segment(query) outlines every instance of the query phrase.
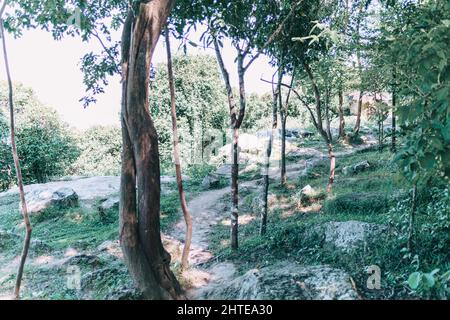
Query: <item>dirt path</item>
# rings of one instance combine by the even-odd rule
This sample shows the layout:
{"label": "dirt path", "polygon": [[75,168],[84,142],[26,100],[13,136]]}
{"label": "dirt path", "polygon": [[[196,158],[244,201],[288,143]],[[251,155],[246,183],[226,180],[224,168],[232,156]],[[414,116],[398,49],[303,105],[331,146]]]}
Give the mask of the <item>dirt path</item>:
{"label": "dirt path", "polygon": [[[224,283],[233,279],[236,270],[233,264],[229,262],[216,263],[207,268],[201,267],[204,263],[213,261],[216,258],[209,249],[209,234],[212,228],[219,223],[229,223],[228,211],[223,198],[230,193],[230,186],[221,189],[205,191],[187,203],[193,220],[193,234],[189,261],[191,267],[183,273],[184,280],[189,283],[187,295],[194,300],[201,291],[220,282]],[[294,164],[287,165],[287,175],[288,179],[295,179],[300,176],[306,174],[307,170],[315,165],[322,160],[327,159],[327,155],[319,152],[312,157],[306,160],[301,160]],[[168,235],[178,241],[181,246],[185,232],[185,224],[184,219],[181,219]],[[369,144],[347,150],[341,151],[336,153],[336,157],[352,154],[363,149],[373,147]],[[258,180],[248,181],[240,183],[241,187],[253,188],[257,187]],[[279,172],[271,172],[270,177],[276,180],[279,179]]]}

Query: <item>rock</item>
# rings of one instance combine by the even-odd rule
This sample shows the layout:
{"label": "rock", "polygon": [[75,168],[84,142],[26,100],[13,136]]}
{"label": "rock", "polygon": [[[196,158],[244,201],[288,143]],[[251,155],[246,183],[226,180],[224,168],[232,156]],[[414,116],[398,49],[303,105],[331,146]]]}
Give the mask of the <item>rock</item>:
{"label": "rock", "polygon": [[315,191],[310,185],[307,185],[301,189],[296,195],[297,204],[299,207],[304,205],[309,202],[310,196],[312,196],[313,195]]}
{"label": "rock", "polygon": [[302,193],[300,194],[311,195],[314,193],[314,189],[309,185],[306,185],[306,186],[302,188],[300,192]]}
{"label": "rock", "polygon": [[134,288],[127,288],[125,287],[118,290],[112,292],[107,295],[105,299],[108,300],[142,300],[146,298],[144,296],[138,289]]}
{"label": "rock", "polygon": [[218,176],[213,174],[208,174],[210,175],[205,176],[202,182],[201,186],[205,189],[216,188],[220,186],[220,180]]}
{"label": "rock", "polygon": [[105,218],[109,215],[107,214],[113,211],[117,211],[119,208],[120,203],[120,199],[118,196],[114,196],[107,199],[102,202],[101,203],[98,208],[101,218]]}
{"label": "rock", "polygon": [[[176,177],[174,176],[165,176],[163,174],[160,178],[160,180],[161,184],[170,183],[176,183]],[[190,177],[185,175],[182,175],[182,180],[185,181],[189,181],[190,179]]]}
{"label": "rock", "polygon": [[355,164],[351,166],[346,166],[342,168],[342,173],[345,175],[350,175],[359,173],[371,167],[368,161],[366,160],[361,162]]}
{"label": "rock", "polygon": [[109,254],[114,256],[119,257],[123,256],[119,241],[120,240],[107,240],[98,246],[97,249],[100,252],[105,252]]}
{"label": "rock", "polygon": [[349,166],[346,166],[342,168],[342,173],[347,176],[348,175],[350,175],[354,173],[353,171],[353,167]]}
{"label": "rock", "polygon": [[55,191],[45,190],[38,190],[32,191],[26,194],[26,196],[28,211],[31,214],[37,214],[52,208],[61,209],[65,209],[77,206],[78,204],[78,195],[73,189],[69,188],[60,188]]}
{"label": "rock", "polygon": [[206,288],[198,294],[198,299],[245,300],[353,300],[359,298],[351,283],[349,275],[344,271],[326,266],[305,266],[289,261],[283,261],[271,266],[251,270],[233,280],[223,283],[213,284]]}
{"label": "rock", "polygon": [[371,167],[368,161],[366,160],[361,162],[360,162],[354,165],[353,167],[353,171],[356,173],[362,172],[363,171]]}
{"label": "rock", "polygon": [[364,249],[369,244],[376,242],[383,233],[387,230],[387,226],[378,224],[358,221],[347,221],[343,222],[328,222],[324,224],[324,244],[330,246],[344,252],[351,252],[360,249]]}
{"label": "rock", "polygon": [[103,265],[103,262],[98,256],[94,255],[81,253],[71,257],[66,260],[63,264],[63,265],[68,266],[79,265],[77,266],[86,265],[97,267]]}
{"label": "rock", "polygon": [[215,172],[215,174],[221,176],[225,176],[230,177],[231,175],[231,165],[227,164],[226,164],[219,166]]}
{"label": "rock", "polygon": [[34,238],[32,238],[31,241],[30,246],[31,246],[30,250],[32,254],[40,254],[45,253],[51,251],[52,248],[45,242],[41,240]]}
{"label": "rock", "polygon": [[315,133],[307,130],[299,130],[298,133],[301,137],[306,138],[314,136]]}

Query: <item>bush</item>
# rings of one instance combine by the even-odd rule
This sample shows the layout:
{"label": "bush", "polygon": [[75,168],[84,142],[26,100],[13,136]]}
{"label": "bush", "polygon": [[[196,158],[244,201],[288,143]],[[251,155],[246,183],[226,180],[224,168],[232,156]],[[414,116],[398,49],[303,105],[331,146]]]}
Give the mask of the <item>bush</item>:
{"label": "bush", "polygon": [[[67,125],[61,120],[53,109],[43,106],[37,99],[32,90],[15,84],[16,138],[17,149],[20,160],[24,184],[45,182],[51,177],[65,174],[70,166],[79,154],[77,146]],[[10,147],[9,128],[6,124],[8,120],[7,114],[0,114],[0,162],[1,166],[0,173],[0,189],[8,189],[15,179],[15,172]],[[0,94],[0,102],[6,105],[6,96]]]}

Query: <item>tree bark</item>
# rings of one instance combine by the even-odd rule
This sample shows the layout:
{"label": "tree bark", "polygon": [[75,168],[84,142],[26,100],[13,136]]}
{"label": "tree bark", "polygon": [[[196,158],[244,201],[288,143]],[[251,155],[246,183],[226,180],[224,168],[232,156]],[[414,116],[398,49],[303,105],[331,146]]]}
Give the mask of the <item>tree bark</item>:
{"label": "tree bark", "polygon": [[418,184],[414,183],[412,191],[412,201],[410,214],[409,219],[408,235],[407,244],[408,249],[412,252],[414,248],[413,249],[414,233],[415,216],[416,210],[416,205],[417,189],[417,185]]}
{"label": "tree bark", "polygon": [[[396,151],[396,117],[395,113],[396,109],[396,95],[395,84],[396,83],[394,83],[392,91],[392,101],[391,116],[392,120],[391,129],[392,129],[391,136],[391,152],[395,153]],[[393,74],[394,82],[395,82],[395,71]]]}
{"label": "tree bark", "polygon": [[148,97],[151,59],[161,32],[173,5],[173,1],[168,0],[141,1],[137,17],[133,18],[133,12],[129,12],[123,29],[122,42],[122,129],[123,144],[122,157],[120,221],[120,240],[126,264],[136,284],[148,299],[174,299],[183,298],[181,288],[170,268],[170,254],[163,248],[160,231],[160,173],[158,143],[157,133],[149,112],[149,104]]}
{"label": "tree bark", "polygon": [[[21,168],[16,145],[14,112],[13,91],[12,81],[10,71],[4,30],[2,18],[0,14],[0,34],[2,41],[4,60],[5,68],[7,76],[8,88],[8,97],[10,117],[10,134],[12,154],[13,156],[17,179],[21,204],[21,209],[26,230],[23,247],[20,259],[19,266],[17,273],[14,291],[14,297],[19,300],[21,283],[23,275],[24,268],[28,253],[31,239],[32,229],[27,208],[24,190]],[[1,12],[3,13],[6,4],[6,0],[2,6]]]}
{"label": "tree bark", "polygon": [[292,89],[294,83],[295,75],[295,70],[292,71],[292,75],[290,85],[288,86],[288,90],[285,101],[283,106],[282,99],[281,89],[283,74],[284,76],[283,70],[280,71],[278,82],[279,86],[278,87],[279,104],[281,125],[282,125],[281,130],[281,175],[280,179],[281,185],[285,185],[287,181],[286,170],[286,125],[288,116],[289,106],[289,102]]}
{"label": "tree bark", "polygon": [[332,142],[331,124],[330,115],[329,101],[330,95],[330,91],[328,87],[326,88],[325,97],[325,112],[326,130],[327,136],[330,143]]}
{"label": "tree bark", "polygon": [[330,170],[329,181],[327,187],[327,192],[330,193],[332,189],[332,186],[334,182],[335,176],[335,172],[336,160],[335,155],[333,151],[333,147],[331,142],[328,142],[327,146],[328,148],[328,153],[330,161]]}
{"label": "tree bark", "polygon": [[238,248],[238,219],[239,213],[238,209],[239,197],[238,189],[239,155],[239,129],[245,113],[245,87],[244,78],[245,70],[243,66],[243,54],[238,49],[238,68],[239,84],[240,106],[238,111],[231,85],[228,72],[223,61],[218,42],[216,38],[214,38],[214,44],[217,60],[223,76],[227,92],[228,101],[229,105],[232,135],[232,151],[231,178],[231,237],[231,248],[235,250]]}
{"label": "tree bark", "polygon": [[176,174],[176,178],[181,206],[186,225],[186,229],[185,242],[182,255],[181,264],[182,269],[185,270],[189,264],[189,255],[192,236],[192,218],[189,212],[184,192],[182,180],[181,165],[179,153],[179,142],[177,126],[177,121],[176,108],[174,79],[172,63],[172,59],[170,45],[170,39],[169,30],[166,26],[165,33],[167,57],[168,76],[171,100],[171,115],[172,121],[173,143],[174,150],[173,150]]}
{"label": "tree bark", "polygon": [[358,134],[360,129],[361,120],[362,108],[362,100],[363,92],[361,91],[360,90],[359,94],[357,112],[357,116],[353,132],[356,134]]}
{"label": "tree bark", "polygon": [[345,122],[343,106],[343,94],[342,90],[339,90],[338,95],[339,104],[338,108],[339,118],[339,138],[344,139],[345,139],[346,134],[345,133]]}
{"label": "tree bark", "polygon": [[[281,129],[281,174],[280,181],[281,185],[285,185],[287,181],[286,172],[286,128],[287,116],[284,111],[280,113]],[[280,106],[281,110],[282,106]]]}
{"label": "tree bark", "polygon": [[360,88],[358,102],[357,117],[354,128],[353,130],[355,134],[358,134],[360,130],[361,119],[362,109],[362,98],[363,94],[362,83],[362,67],[361,62],[360,41],[360,33],[361,15],[363,10],[363,6],[361,6],[359,11],[359,15],[357,19],[356,31],[357,35],[357,46],[356,50],[357,60],[358,69],[360,81]]}
{"label": "tree bark", "polygon": [[322,137],[327,146],[330,162],[330,170],[329,181],[327,187],[327,192],[330,193],[334,182],[335,174],[336,159],[333,150],[332,143],[329,139],[327,132],[323,129],[322,116],[321,98],[319,89],[317,85],[313,74],[311,70],[309,65],[305,62],[303,62],[303,66],[309,78],[314,91],[316,106],[316,116],[313,115],[311,111],[310,111],[314,126],[315,126],[318,132]]}
{"label": "tree bark", "polygon": [[[277,127],[277,112],[278,96],[280,95],[282,72],[283,71],[279,70],[279,78],[276,89],[273,89],[272,111],[272,127],[269,133],[269,138],[267,144],[266,151],[265,166],[263,174],[263,189],[264,191],[262,201],[263,199],[263,207],[261,212],[260,235],[265,235],[267,227],[268,205],[269,174],[270,164],[270,159],[272,151],[273,138]],[[273,83],[271,87],[273,88]]]}

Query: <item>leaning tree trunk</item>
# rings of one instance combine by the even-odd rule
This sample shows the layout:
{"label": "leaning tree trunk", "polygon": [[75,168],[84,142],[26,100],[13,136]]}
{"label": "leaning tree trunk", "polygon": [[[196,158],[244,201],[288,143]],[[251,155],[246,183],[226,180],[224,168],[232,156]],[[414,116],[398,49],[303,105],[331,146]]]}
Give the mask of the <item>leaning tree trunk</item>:
{"label": "leaning tree trunk", "polygon": [[[192,219],[188,209],[184,192],[182,180],[181,166],[179,152],[179,142],[177,126],[177,120],[175,100],[175,90],[170,43],[169,29],[166,27],[165,33],[167,56],[168,77],[170,90],[171,102],[171,112],[172,124],[173,140],[174,152],[173,150],[177,183],[180,201],[186,225],[186,230],[185,241],[181,261],[181,266],[184,271],[187,268],[189,263],[189,254],[192,237]],[[202,152],[202,159],[203,157],[203,150]],[[202,144],[202,150],[203,148],[203,142]]]}
{"label": "leaning tree trunk", "polygon": [[343,106],[343,95],[342,90],[339,90],[338,94],[339,106],[338,104],[339,122],[339,138],[344,139],[345,139],[346,134],[345,133],[345,122]]}
{"label": "leaning tree trunk", "polygon": [[[6,45],[5,34],[3,25],[3,21],[0,14],[0,35],[2,39],[3,53],[8,85],[8,97],[10,116],[10,135],[12,151],[16,173],[21,203],[21,209],[26,230],[22,252],[20,259],[16,280],[14,292],[14,296],[17,300],[20,295],[20,289],[24,268],[28,253],[31,239],[32,229],[28,213],[24,190],[22,175],[16,144],[15,131],[14,111],[13,94],[13,89],[9,65]],[[4,2],[1,12],[3,12],[7,2]]]}
{"label": "leaning tree trunk", "polygon": [[141,2],[137,16],[133,19],[133,12],[129,12],[124,26],[122,38],[122,90],[122,133],[123,141],[121,183],[120,192],[121,197],[120,206],[120,239],[125,261],[136,284],[148,299],[176,299],[182,297],[181,288],[170,268],[170,254],[163,248],[160,230],[160,173],[158,143],[157,133],[149,112],[149,104],[148,97],[151,59],[161,32],[173,5],[173,0],[155,0],[150,2]]}

